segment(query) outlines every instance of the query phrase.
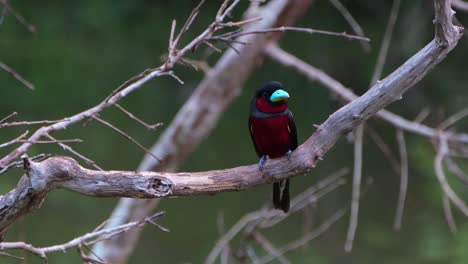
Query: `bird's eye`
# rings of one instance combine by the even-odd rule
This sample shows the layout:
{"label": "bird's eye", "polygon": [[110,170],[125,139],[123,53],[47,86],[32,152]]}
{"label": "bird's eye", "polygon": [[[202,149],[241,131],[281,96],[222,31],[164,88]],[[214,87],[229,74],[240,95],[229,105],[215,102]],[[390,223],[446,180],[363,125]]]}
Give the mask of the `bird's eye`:
{"label": "bird's eye", "polygon": [[268,93],[265,92],[261,95],[265,98],[268,98]]}

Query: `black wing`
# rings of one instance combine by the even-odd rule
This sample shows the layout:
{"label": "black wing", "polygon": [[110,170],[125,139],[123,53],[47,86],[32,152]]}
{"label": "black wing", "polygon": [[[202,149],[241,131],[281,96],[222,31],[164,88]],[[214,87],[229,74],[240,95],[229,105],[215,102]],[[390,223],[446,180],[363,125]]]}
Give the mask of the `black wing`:
{"label": "black wing", "polygon": [[258,149],[253,136],[254,130],[253,132],[253,127],[251,123],[251,117],[249,117],[248,123],[250,135],[256,152],[259,158],[261,158],[263,155],[264,154],[260,153],[259,149]]}
{"label": "black wing", "polygon": [[289,110],[288,117],[288,126],[291,139],[291,150],[293,151],[298,147],[297,130],[293,117],[292,113]]}

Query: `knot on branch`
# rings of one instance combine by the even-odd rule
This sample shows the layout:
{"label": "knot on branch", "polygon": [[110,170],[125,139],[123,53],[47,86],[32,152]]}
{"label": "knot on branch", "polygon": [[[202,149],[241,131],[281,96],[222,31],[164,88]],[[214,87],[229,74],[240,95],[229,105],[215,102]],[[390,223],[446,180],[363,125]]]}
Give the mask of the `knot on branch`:
{"label": "knot on branch", "polygon": [[458,39],[462,36],[462,32],[463,28],[453,25],[452,19],[455,13],[451,8],[450,1],[446,0],[434,0],[435,6],[435,17],[433,21],[435,27],[435,31],[436,43],[442,48],[447,48],[458,41]]}
{"label": "knot on branch", "polygon": [[45,191],[49,190],[54,182],[62,181],[67,179],[71,177],[77,170],[80,170],[80,166],[78,164],[74,159],[67,157],[52,157],[45,160],[41,162],[35,162],[31,160],[27,157],[23,157],[23,166],[25,170],[27,176],[29,177],[31,188],[37,192]]}
{"label": "knot on branch", "polygon": [[149,183],[147,187],[148,190],[149,188],[149,192],[154,194],[155,196],[160,197],[166,196],[172,194],[172,190],[174,185],[172,182],[167,179],[163,179],[154,177]]}

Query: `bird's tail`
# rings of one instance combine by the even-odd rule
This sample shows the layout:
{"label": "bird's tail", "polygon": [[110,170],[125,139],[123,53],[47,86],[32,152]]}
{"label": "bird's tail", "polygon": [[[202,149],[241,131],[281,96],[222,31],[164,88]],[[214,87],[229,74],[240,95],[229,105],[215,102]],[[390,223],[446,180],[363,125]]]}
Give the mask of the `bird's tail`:
{"label": "bird's tail", "polygon": [[286,213],[289,211],[290,205],[289,184],[289,179],[288,179],[277,182],[276,181],[273,185],[273,203],[275,208],[281,210]]}

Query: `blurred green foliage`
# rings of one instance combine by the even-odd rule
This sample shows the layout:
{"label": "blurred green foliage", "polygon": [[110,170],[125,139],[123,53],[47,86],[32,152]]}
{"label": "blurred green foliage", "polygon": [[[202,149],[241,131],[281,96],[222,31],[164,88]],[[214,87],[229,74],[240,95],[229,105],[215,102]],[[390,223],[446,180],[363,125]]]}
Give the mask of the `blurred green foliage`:
{"label": "blurred green foliage", "polygon": [[[125,80],[147,68],[159,65],[161,56],[166,52],[171,20],[177,19],[179,26],[194,5],[194,1],[56,1],[18,1],[10,1],[17,11],[38,28],[37,34],[31,34],[9,14],[0,26],[0,60],[13,68],[36,86],[35,91],[30,91],[4,71],[0,71],[0,119],[15,110],[19,113],[18,120],[60,119],[95,105]],[[393,172],[387,160],[370,139],[365,139],[364,179],[373,178],[373,183],[361,202],[359,224],[353,252],[347,255],[343,250],[348,216],[319,238],[288,256],[293,263],[468,263],[468,230],[465,217],[455,212],[459,228],[458,234],[451,234],[444,220],[440,189],[433,171],[434,150],[429,140],[407,134],[410,168],[409,191],[401,232],[392,229],[400,177]],[[313,132],[313,125],[324,121],[338,106],[325,89],[290,70],[266,60],[249,79],[241,95],[225,113],[217,127],[191,156],[182,169],[191,171],[217,169],[257,162],[246,127],[249,100],[253,92],[261,83],[274,79],[281,81],[292,96],[290,106],[295,115],[301,143]],[[223,214],[227,229],[244,214],[269,202],[271,186],[263,186],[246,192],[163,200],[158,209],[168,213],[160,222],[172,230],[169,234],[148,226],[130,263],[201,263],[219,236],[216,223],[219,213]],[[357,42],[327,36],[286,33],[280,44],[285,49],[329,73],[359,94],[367,90],[392,1],[348,0],[343,2],[357,19],[371,39],[372,52],[366,54]],[[56,189],[47,198],[41,209],[19,221],[5,238],[9,241],[22,240],[40,246],[61,243],[91,230],[109,215],[117,199],[88,197]],[[389,109],[410,119],[414,118],[425,106],[429,107],[432,114],[424,121],[434,127],[448,115],[461,109],[468,104],[466,70],[467,42],[465,37],[446,60]],[[169,124],[173,116],[203,77],[201,72],[179,66],[175,69],[186,84],[182,86],[168,77],[157,78],[121,103],[144,120]],[[79,124],[54,134],[58,138],[81,138],[85,142],[73,144],[74,148],[88,156],[105,169],[134,170],[144,154],[140,149],[109,129],[95,122]],[[431,1],[403,1],[384,73],[388,74],[433,37]],[[298,193],[321,178],[345,166],[352,166],[352,145],[343,139],[326,157],[319,167],[307,176],[292,180],[292,193]],[[333,31],[351,31],[341,15],[326,1],[316,1],[297,25]],[[111,108],[101,116],[148,146],[154,143],[164,127],[155,132],[148,131],[117,110]],[[350,200],[350,185],[319,201],[313,212],[315,225]],[[301,235],[306,216],[299,214],[266,234],[277,246]],[[184,40],[190,40],[210,22],[216,12],[218,1],[208,1],[196,22]],[[369,123],[381,134],[394,153],[398,153],[395,143],[394,128],[377,119]],[[21,170],[13,170],[1,176],[0,192],[4,193],[13,188],[21,175]],[[72,249],[65,254],[59,253],[51,255],[50,263],[80,263],[77,253]],[[0,142],[5,142],[28,129],[31,133],[35,127],[1,129]],[[58,146],[40,145],[32,148],[28,154],[46,153],[65,154]],[[451,183],[464,198],[468,198],[463,186],[449,175]],[[16,251],[30,263],[41,263],[35,256]],[[191,56],[198,59],[207,55],[203,47]],[[239,18],[247,4],[246,0],[235,12]],[[15,259],[1,258],[0,263],[20,263]],[[459,131],[467,131],[467,121],[456,126]],[[461,23],[468,24],[467,14],[459,13]],[[0,150],[0,157],[11,151],[12,147]],[[207,60],[213,65],[218,55],[211,55]]]}

